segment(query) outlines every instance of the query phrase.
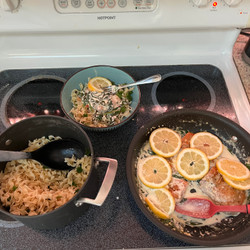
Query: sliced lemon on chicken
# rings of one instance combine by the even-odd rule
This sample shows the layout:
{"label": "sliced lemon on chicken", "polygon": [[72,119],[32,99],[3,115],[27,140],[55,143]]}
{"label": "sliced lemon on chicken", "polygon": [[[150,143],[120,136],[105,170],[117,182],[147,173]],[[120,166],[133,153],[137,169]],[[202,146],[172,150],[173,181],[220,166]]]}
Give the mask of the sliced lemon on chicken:
{"label": "sliced lemon on chicken", "polygon": [[159,189],[156,189],[149,193],[149,194],[145,199],[146,202],[149,207],[155,215],[162,219],[166,219],[170,217],[170,215],[174,212],[175,208],[175,201],[172,195],[167,189],[163,188]]}
{"label": "sliced lemon on chicken", "polygon": [[178,153],[180,149],[182,144],[180,135],[173,130],[168,128],[159,128],[157,129],[156,129],[150,134],[149,141],[151,147],[153,152],[161,156],[166,158],[171,157]]}
{"label": "sliced lemon on chicken", "polygon": [[172,170],[170,165],[167,160],[162,157],[155,155],[154,156],[150,156],[141,161],[138,165],[138,176],[140,180],[141,180],[143,184],[151,188],[160,188],[166,186],[170,181],[172,177]]}
{"label": "sliced lemon on chicken", "polygon": [[216,158],[222,153],[223,149],[223,145],[219,138],[216,136],[208,132],[200,132],[193,135],[190,141],[190,147],[192,148],[196,148],[204,152],[207,156],[209,160],[212,160]]}
{"label": "sliced lemon on chicken", "polygon": [[209,170],[209,161],[205,153],[198,149],[192,148],[184,148],[177,156],[176,167],[178,171],[182,176],[188,180],[198,180],[205,176]]}
{"label": "sliced lemon on chicken", "polygon": [[216,166],[218,170],[219,173],[232,180],[239,181],[243,181],[249,178],[250,176],[250,172],[248,168],[245,165],[238,161],[225,158],[221,158],[216,162]]}
{"label": "sliced lemon on chicken", "polygon": [[232,179],[228,178],[227,177],[222,175],[225,182],[232,187],[239,190],[246,190],[250,189],[250,177],[247,179],[243,181],[230,180]]}
{"label": "sliced lemon on chicken", "polygon": [[88,83],[88,89],[91,91],[103,92],[103,88],[107,87],[112,85],[111,81],[106,78],[102,77],[93,77],[95,78],[91,78]]}

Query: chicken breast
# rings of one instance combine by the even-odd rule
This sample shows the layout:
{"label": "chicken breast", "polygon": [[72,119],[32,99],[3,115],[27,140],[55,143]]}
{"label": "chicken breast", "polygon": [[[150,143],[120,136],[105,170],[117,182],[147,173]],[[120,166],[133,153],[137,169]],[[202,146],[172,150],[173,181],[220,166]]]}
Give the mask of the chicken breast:
{"label": "chicken breast", "polygon": [[170,191],[174,198],[176,202],[177,203],[181,201],[184,196],[185,193],[189,184],[188,183],[188,182],[182,179],[177,179],[179,178],[172,177],[172,178],[169,184],[168,185],[168,190]]}
{"label": "chicken breast", "polygon": [[246,191],[243,191],[235,189],[227,184],[224,180],[221,174],[218,172],[216,167],[212,167],[202,180],[200,182],[200,187],[203,192],[210,197],[210,198],[215,204],[222,205],[240,205],[244,203],[246,199]]}

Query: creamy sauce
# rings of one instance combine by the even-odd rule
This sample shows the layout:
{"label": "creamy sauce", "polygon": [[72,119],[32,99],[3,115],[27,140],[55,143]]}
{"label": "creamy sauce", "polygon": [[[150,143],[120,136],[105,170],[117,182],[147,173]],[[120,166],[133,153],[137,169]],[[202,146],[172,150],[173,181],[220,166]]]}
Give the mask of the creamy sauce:
{"label": "creamy sauce", "polygon": [[223,145],[223,149],[222,153],[218,158],[218,159],[222,158],[226,158],[232,160],[239,161],[239,160],[236,155],[230,153],[228,149],[225,145]]}
{"label": "creamy sauce", "polygon": [[[101,92],[91,91],[93,92],[89,92],[87,96],[87,99],[91,107],[95,109],[97,112],[102,113],[110,112],[116,109],[122,105],[122,101],[119,97],[114,94],[113,94],[110,92]],[[86,96],[84,99],[83,97],[83,102],[85,102]]]}
{"label": "creamy sauce", "polygon": [[[183,227],[186,225],[193,226],[211,226],[216,224],[222,222],[222,220],[228,219],[232,216],[236,216],[240,213],[235,213],[221,212],[216,214],[210,218],[204,219],[195,218],[188,216],[180,214],[175,211],[175,212],[171,214],[171,218],[172,222],[179,231],[183,231]],[[210,198],[201,191],[198,181],[188,181],[188,186],[183,198],[196,197],[203,197],[208,199]],[[152,151],[148,141],[146,141],[142,147],[139,153],[137,161],[138,166],[142,160],[147,157],[154,154]],[[144,202],[146,196],[152,192],[152,189],[144,185],[140,180],[137,175],[137,179],[140,192],[139,192],[141,200]],[[223,151],[220,157],[224,157],[233,160],[239,161],[237,157],[229,152],[226,146],[224,146]],[[183,178],[178,172],[173,169],[173,174],[175,178]],[[215,165],[215,161],[211,161],[211,165]],[[172,165],[175,161],[175,159],[172,159]]]}
{"label": "creamy sauce", "polygon": [[118,124],[124,119],[130,115],[132,111],[132,98],[133,88],[124,88],[115,93],[107,92],[102,92],[90,91],[87,86],[80,83],[79,86],[80,89],[74,89],[71,94],[71,100],[73,107],[70,112],[74,117],[74,119],[82,124],[92,127],[105,127]]}

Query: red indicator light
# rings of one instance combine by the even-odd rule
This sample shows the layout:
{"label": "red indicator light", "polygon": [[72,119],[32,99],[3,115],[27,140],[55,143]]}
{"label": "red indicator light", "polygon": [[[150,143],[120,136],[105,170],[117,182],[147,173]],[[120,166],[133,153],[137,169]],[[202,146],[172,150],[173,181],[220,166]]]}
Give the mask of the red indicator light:
{"label": "red indicator light", "polygon": [[213,2],[213,7],[216,7],[218,3],[217,2]]}

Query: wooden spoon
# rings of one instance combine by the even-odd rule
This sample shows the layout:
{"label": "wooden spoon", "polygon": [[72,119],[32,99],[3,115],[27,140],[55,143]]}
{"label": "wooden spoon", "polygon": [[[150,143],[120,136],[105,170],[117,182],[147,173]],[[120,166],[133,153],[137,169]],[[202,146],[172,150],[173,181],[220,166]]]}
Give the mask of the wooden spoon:
{"label": "wooden spoon", "polygon": [[203,198],[189,198],[184,201],[185,202],[178,203],[176,204],[175,211],[182,214],[197,218],[208,218],[212,217],[215,213],[220,212],[234,212],[249,213],[250,211],[250,204],[244,205],[235,205],[229,206],[231,205],[224,206],[220,205],[216,205],[210,200]]}

